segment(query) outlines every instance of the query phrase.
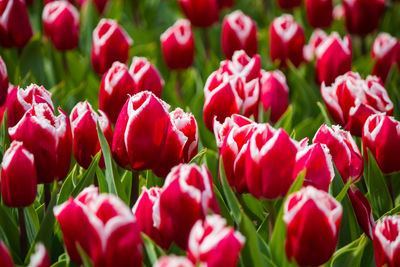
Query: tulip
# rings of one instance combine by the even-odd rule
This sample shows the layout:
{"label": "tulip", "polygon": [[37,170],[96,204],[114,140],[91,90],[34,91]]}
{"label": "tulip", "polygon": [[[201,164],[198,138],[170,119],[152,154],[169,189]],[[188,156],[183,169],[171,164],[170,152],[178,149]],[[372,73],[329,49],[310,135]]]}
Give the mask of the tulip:
{"label": "tulip", "polygon": [[257,29],[256,23],[248,16],[244,14],[239,10],[237,10],[226,16],[224,19],[222,27],[221,43],[222,47],[225,57],[231,59],[235,51],[240,50],[244,50],[246,54],[252,57],[257,53],[258,46]]}
{"label": "tulip", "polygon": [[200,167],[194,164],[182,164],[173,168],[166,178],[162,191],[159,198],[154,205],[153,210],[153,219],[155,227],[160,230],[164,238],[164,242],[169,242],[169,244],[173,241],[179,246],[184,249],[187,247],[190,230],[197,220],[204,219],[210,210],[214,212],[219,212],[218,206],[216,200],[213,190],[211,175],[205,165]]}
{"label": "tulip", "polygon": [[6,103],[8,92],[9,84],[9,80],[6,66],[3,60],[0,55],[0,107],[4,105]]}
{"label": "tulip", "polygon": [[377,114],[369,117],[366,121],[364,125],[362,138],[363,150],[365,151],[369,150],[374,157],[379,167],[383,173],[387,174],[400,171],[400,158],[395,155],[400,147],[400,122],[389,116],[382,114]]}
{"label": "tulip", "polygon": [[355,185],[351,185],[348,191],[348,195],[350,199],[355,214],[358,222],[360,226],[366,235],[371,239],[373,238],[373,229],[375,225],[375,221],[372,214],[372,210],[370,204],[368,200],[358,189]]}
{"label": "tulip", "polygon": [[15,126],[8,129],[11,140],[21,141],[26,149],[30,151],[34,156],[38,183],[51,183],[56,177],[60,180],[64,179],[69,171],[72,148],[72,138],[70,122],[67,115],[59,108],[60,115],[56,117],[48,104],[41,103],[39,104],[34,104],[25,114],[19,122]]}
{"label": "tulip", "polygon": [[[112,128],[107,116],[103,111],[99,110],[99,115],[95,112],[89,103],[86,101],[84,102],[80,102],[72,109],[70,117],[73,140],[73,152],[78,164],[87,169],[92,161],[92,159],[101,148],[97,132],[97,121],[105,137],[109,144],[112,144]],[[100,167],[104,168],[104,159],[102,159],[100,163]]]}
{"label": "tulip", "polygon": [[92,45],[91,59],[92,65],[94,69],[98,74],[102,74],[106,72],[112,65],[115,61],[119,61],[124,63],[128,60],[129,54],[129,49],[133,42],[132,40],[122,27],[114,20],[108,19],[101,19],[99,23],[93,32]]}
{"label": "tulip", "polygon": [[168,67],[172,70],[180,70],[189,68],[193,64],[194,56],[194,42],[193,33],[191,27],[190,21],[185,19],[179,19],[176,23],[165,31],[160,37],[162,50],[164,61]]}
{"label": "tulip", "polygon": [[246,153],[245,170],[245,176],[248,188],[251,194],[258,198],[274,199],[284,197],[287,193],[294,180],[293,173],[296,159],[297,147],[293,140],[290,139],[288,134],[282,129],[276,130],[267,124],[260,126],[251,136]]}
{"label": "tulip", "polygon": [[161,97],[162,89],[164,85],[164,82],[159,72],[146,58],[142,57],[133,57],[131,65],[129,71],[133,78],[135,82],[137,92],[145,91],[149,91],[155,94],[157,97]]}
{"label": "tulip", "polygon": [[315,29],[313,32],[313,33],[310,38],[308,45],[305,46],[303,52],[305,60],[310,61],[312,61],[315,56],[316,49],[318,48],[318,47],[328,36],[323,30],[319,29]]}
{"label": "tulip", "polygon": [[179,5],[188,19],[190,20],[191,24],[197,27],[202,27],[204,28],[212,26],[216,22],[218,21],[219,11],[218,0],[178,0]]}
{"label": "tulip", "polygon": [[270,26],[270,57],[272,61],[279,61],[280,67],[282,68],[287,67],[287,60],[291,61],[291,62],[296,68],[302,63],[304,59],[303,54],[303,48],[305,43],[305,39],[304,32],[300,25],[296,23],[291,15],[285,14],[273,20]]}
{"label": "tulip", "polygon": [[300,0],[277,0],[277,2],[280,8],[283,9],[288,10],[293,9],[300,6],[302,1]]}
{"label": "tulip", "polygon": [[245,79],[246,82],[250,82],[254,79],[257,79],[261,77],[261,62],[260,55],[256,54],[252,57],[249,57],[244,50],[238,50],[240,51],[235,51],[232,57],[232,60],[226,60],[220,63],[220,69],[222,73],[227,73],[231,76],[239,76]]}
{"label": "tulip", "polygon": [[305,3],[307,18],[308,21],[311,26],[315,28],[324,28],[328,27],[332,24],[333,18],[333,1],[331,0],[306,0]]}
{"label": "tulip", "polygon": [[25,2],[24,0],[3,0],[0,4],[0,44],[5,47],[12,47],[23,48],[29,41],[33,35],[33,30],[29,18]]}
{"label": "tulip", "polygon": [[329,154],[329,150],[326,145],[319,143],[315,143],[311,145],[307,145],[306,142],[299,150],[296,157],[296,161],[294,171],[294,177],[296,178],[303,169],[305,169],[305,178],[302,186],[312,186],[318,189],[323,191],[328,192],[330,185],[335,175],[331,155]]}
{"label": "tulip", "polygon": [[43,10],[42,17],[44,29],[46,35],[51,41],[57,50],[71,50],[76,48],[78,44],[79,40],[79,14],[76,8],[71,4],[67,1],[55,1],[46,5]]}
{"label": "tulip", "polygon": [[104,74],[100,85],[99,96],[99,109],[103,110],[107,115],[112,123],[115,124],[117,120],[119,114],[122,108],[129,97],[129,95],[133,95],[136,93],[136,89],[135,82],[131,74],[129,73],[128,68],[125,64],[118,62],[114,62],[111,68]]}
{"label": "tulip", "polygon": [[205,263],[206,266],[213,267],[221,266],[232,267],[237,266],[240,252],[245,242],[245,239],[240,232],[235,231],[232,227],[227,227],[225,219],[218,215],[208,215],[204,221],[198,220],[194,225],[190,233],[188,244],[188,256],[192,261],[194,263]]}
{"label": "tulip", "polygon": [[30,262],[28,266],[29,267],[50,267],[50,260],[45,247],[42,243],[37,243],[35,249],[35,254],[32,254],[30,258]]}
{"label": "tulip", "polygon": [[220,123],[214,116],[213,128],[217,146],[219,150],[220,150],[224,142],[224,140],[229,133],[232,128],[235,127],[240,127],[254,122],[243,116],[236,114],[234,114],[230,117],[225,118],[224,123]]}
{"label": "tulip", "polygon": [[183,256],[177,256],[171,255],[173,256],[164,256],[160,257],[157,261],[153,266],[154,267],[195,267],[195,265],[187,258]]}
{"label": "tulip", "polygon": [[287,232],[285,246],[286,256],[290,261],[293,257],[299,266],[318,266],[323,264],[331,258],[336,248],[339,232],[339,228],[342,215],[342,205],[327,193],[309,186],[289,196],[284,205],[284,214],[283,218],[287,227]]}
{"label": "tulip", "polygon": [[375,63],[372,71],[373,75],[380,77],[383,82],[385,82],[392,67],[396,61],[397,58],[400,54],[400,44],[398,40],[390,35],[386,33],[381,33],[375,38],[372,48],[372,59],[375,60]]}
{"label": "tulip", "polygon": [[366,80],[361,79],[358,73],[349,72],[344,75],[337,77],[335,81],[330,87],[325,85],[324,82],[321,86],[321,94],[329,112],[335,122],[341,125],[347,130],[348,130],[354,135],[361,136],[364,123],[370,115],[383,112],[389,115],[393,114],[393,105],[385,89],[377,78],[369,75]]}
{"label": "tulip", "polygon": [[[104,13],[106,7],[107,7],[109,0],[93,0],[93,2],[96,8],[100,15]],[[90,1],[88,0],[75,0],[78,5],[81,6],[82,6],[88,3]]]}
{"label": "tulip", "polygon": [[342,1],[344,8],[346,27],[349,33],[364,36],[370,33],[378,28],[379,24],[385,8],[385,0],[344,0]]}
{"label": "tulip", "polygon": [[269,118],[271,122],[276,123],[279,119],[285,112],[288,106],[289,90],[286,80],[285,75],[281,71],[277,70],[270,72],[262,71],[262,76],[260,80],[261,86],[260,90],[260,94],[261,102],[266,112],[270,111],[270,116]]}
{"label": "tulip", "polygon": [[7,248],[3,242],[4,241],[0,240],[0,263],[1,263],[3,267],[14,267],[14,265],[11,257],[9,252]]}
{"label": "tulip", "polygon": [[340,126],[335,125],[331,127],[324,124],[318,129],[314,137],[313,143],[319,143],[323,144],[327,146],[332,157],[334,163],[341,177],[345,184],[351,178],[353,183],[355,183],[361,179],[363,172],[363,161],[361,153],[350,133],[341,129]]}
{"label": "tulip", "polygon": [[217,0],[217,2],[220,8],[225,8],[223,7],[229,8],[233,6],[235,1],[233,0]]}
{"label": "tulip", "polygon": [[31,205],[35,201],[37,190],[37,178],[34,155],[31,153],[24,147],[22,142],[13,141],[11,144],[9,149],[5,152],[1,166],[1,184],[2,200],[7,206],[14,207],[23,207]]}
{"label": "tulip", "polygon": [[328,85],[332,84],[335,80],[335,78],[351,70],[352,58],[352,54],[351,39],[347,36],[342,40],[338,34],[335,32],[328,37],[323,40],[320,45],[316,48],[315,52],[316,58],[316,69],[317,77],[319,82]]}
{"label": "tulip", "polygon": [[396,215],[394,216],[387,216],[382,219],[378,221],[374,229],[373,236],[373,242],[376,266],[380,267],[383,266],[395,267],[400,265],[400,216]]}

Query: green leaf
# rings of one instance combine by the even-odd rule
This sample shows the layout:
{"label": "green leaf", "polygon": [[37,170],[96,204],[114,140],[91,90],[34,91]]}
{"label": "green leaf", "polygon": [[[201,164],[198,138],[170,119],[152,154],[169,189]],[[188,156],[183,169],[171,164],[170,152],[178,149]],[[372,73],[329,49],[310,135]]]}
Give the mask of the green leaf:
{"label": "green leaf", "polygon": [[93,267],[93,263],[89,256],[86,253],[80,245],[79,243],[76,243],[76,246],[82,260],[82,263],[83,267]]}
{"label": "green leaf", "polygon": [[191,159],[189,163],[196,163],[197,165],[201,165],[203,161],[205,156],[208,149],[206,148],[204,148],[199,152]]}
{"label": "green leaf", "polygon": [[72,170],[64,181],[60,190],[57,201],[57,204],[60,204],[68,200],[69,196],[71,196],[74,188],[73,180],[75,180],[77,175],[78,170],[78,166],[76,163],[74,167]]}
{"label": "green leaf", "polygon": [[290,133],[293,129],[293,106],[291,105],[290,104],[288,108],[283,115],[279,120],[274,127],[277,128],[283,128],[286,132]]}
{"label": "green leaf", "polygon": [[152,266],[155,264],[158,258],[159,257],[165,255],[164,251],[153,242],[148,236],[143,233],[141,234],[144,245],[144,249],[146,261]]}
{"label": "green leaf", "polygon": [[3,118],[1,123],[0,138],[0,146],[1,146],[0,150],[2,157],[10,144],[8,133],[7,120],[7,109],[6,109],[3,114]]}
{"label": "green leaf", "polygon": [[17,224],[15,224],[15,222],[9,215],[5,209],[4,205],[0,205],[0,226],[4,232],[12,249],[16,251],[20,251],[19,236],[19,232]]}
{"label": "green leaf", "polygon": [[[80,179],[78,183],[71,193],[72,196],[75,197],[86,187],[93,183],[93,179],[95,174],[96,167],[97,168],[101,153],[99,151],[93,158],[93,159],[89,167],[83,174]],[[74,176],[71,176],[71,180],[73,177]]]}
{"label": "green leaf", "polygon": [[346,195],[350,186],[352,182],[352,180],[350,177],[347,182],[344,186],[340,192],[335,198],[338,202],[342,202],[342,201]]}
{"label": "green leaf", "polygon": [[363,253],[366,246],[370,240],[363,234],[361,237],[344,247],[343,247],[335,252],[330,262],[330,266],[332,267],[351,266],[360,266],[362,258],[364,253]]}
{"label": "green leaf", "polygon": [[325,107],[322,103],[318,101],[317,104],[320,110],[322,115],[323,115],[324,121],[324,122],[326,125],[331,126],[332,124],[332,122],[329,116]]}

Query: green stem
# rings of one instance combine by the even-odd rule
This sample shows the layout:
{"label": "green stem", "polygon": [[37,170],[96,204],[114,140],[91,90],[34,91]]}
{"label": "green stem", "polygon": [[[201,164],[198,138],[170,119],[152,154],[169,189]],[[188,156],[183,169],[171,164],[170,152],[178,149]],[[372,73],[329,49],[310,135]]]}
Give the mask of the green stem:
{"label": "green stem", "polygon": [[139,190],[139,172],[133,171],[132,172],[132,181],[131,188],[130,201],[130,205],[132,208],[138,198]]}
{"label": "green stem", "polygon": [[46,212],[51,199],[51,183],[46,183],[48,184],[44,184],[44,211]]}
{"label": "green stem", "polygon": [[393,185],[392,180],[392,176],[389,174],[390,175],[386,175],[388,188],[392,201],[393,207],[395,207],[395,199]]}
{"label": "green stem", "polygon": [[269,219],[268,217],[269,229],[269,234],[271,237],[274,229],[274,226],[276,218],[274,203],[274,201],[270,200],[267,201],[267,206],[269,214],[268,213]]}
{"label": "green stem", "polygon": [[22,208],[18,208],[19,229],[20,231],[20,243],[21,259],[25,259],[28,249],[28,242],[26,228],[24,212],[24,209]]}
{"label": "green stem", "polygon": [[206,59],[208,60],[210,57],[210,42],[208,34],[208,29],[206,28],[204,28],[202,32],[203,36],[205,52],[206,52]]}

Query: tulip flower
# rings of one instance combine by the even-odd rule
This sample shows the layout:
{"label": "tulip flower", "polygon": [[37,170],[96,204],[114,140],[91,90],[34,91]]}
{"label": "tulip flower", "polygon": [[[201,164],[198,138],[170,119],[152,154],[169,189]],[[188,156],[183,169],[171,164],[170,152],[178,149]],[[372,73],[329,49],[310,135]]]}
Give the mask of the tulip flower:
{"label": "tulip flower", "polygon": [[269,38],[270,36],[270,57],[272,61],[279,61],[280,67],[287,67],[287,60],[291,61],[294,66],[297,67],[302,63],[304,59],[303,54],[303,50],[305,39],[304,32],[300,25],[296,23],[291,15],[285,14],[281,16],[274,19],[270,25]]}
{"label": "tulip flower", "polygon": [[217,0],[217,2],[220,8],[229,8],[233,6],[235,1],[233,0]]}
{"label": "tulip flower", "polygon": [[195,267],[195,266],[187,257],[181,256],[169,255],[171,256],[164,256],[160,257],[157,261],[153,266],[154,267]]}
{"label": "tulip flower", "polygon": [[321,94],[324,101],[331,116],[335,122],[341,125],[347,130],[348,130],[354,135],[361,136],[364,123],[370,115],[382,112],[389,115],[393,114],[393,105],[385,89],[382,85],[379,79],[373,76],[368,76],[366,80],[363,80],[358,73],[349,72],[344,75],[337,77],[335,81],[331,86],[327,86],[323,83],[321,86]]}
{"label": "tulip flower", "polygon": [[33,35],[33,32],[25,2],[24,0],[3,0],[0,4],[0,45],[8,48],[11,47],[23,48],[29,41]]}
{"label": "tulip flower", "polygon": [[355,185],[351,185],[348,191],[348,195],[350,199],[355,214],[358,222],[360,226],[366,235],[371,239],[373,238],[373,229],[375,225],[375,222],[370,204],[368,200],[358,189]]}
{"label": "tulip flower", "polygon": [[294,9],[295,8],[300,6],[302,2],[302,0],[277,0],[277,2],[280,8],[286,10]]}
{"label": "tulip flower", "polygon": [[205,263],[206,266],[213,267],[221,266],[232,267],[237,266],[240,252],[245,242],[245,238],[231,227],[227,227],[225,219],[218,215],[208,215],[204,221],[198,220],[194,225],[190,233],[188,244],[188,257],[194,263]]}
{"label": "tulip flower", "polygon": [[192,25],[198,27],[202,27],[204,28],[212,26],[214,23],[218,21],[219,11],[219,7],[218,0],[177,0],[183,12],[190,21]]}
{"label": "tulip flower", "polygon": [[287,232],[285,246],[286,255],[289,260],[293,259],[301,266],[318,266],[327,262],[332,256],[336,248],[339,232],[339,228],[342,215],[342,205],[326,192],[316,189],[312,186],[308,186],[289,196],[284,205],[284,214],[283,218],[287,227]]}
{"label": "tulip flower", "polygon": [[350,177],[353,183],[357,182],[361,179],[363,172],[363,161],[361,153],[350,133],[350,132],[342,130],[339,126],[335,125],[331,127],[324,124],[318,129],[313,139],[313,143],[319,143],[323,144],[327,146],[332,157],[334,163],[345,184]]}
{"label": "tulip flower", "polygon": [[78,44],[79,40],[79,14],[77,9],[71,4],[67,1],[55,1],[48,4],[46,4],[43,10],[42,17],[44,29],[46,36],[50,39],[54,46],[58,50],[71,50],[76,48]]}
{"label": "tulip flower", "polygon": [[149,91],[153,93],[158,97],[161,97],[162,89],[164,85],[164,81],[158,71],[146,58],[142,57],[133,57],[131,67],[130,65],[129,71],[133,78],[135,82],[136,88],[136,92]]}
{"label": "tulip flower", "polygon": [[398,40],[390,35],[386,33],[381,33],[375,38],[372,48],[372,58],[375,62],[372,72],[374,76],[375,75],[381,78],[382,82],[385,82],[390,71],[395,62],[396,62],[397,58],[400,54],[400,44]]}
{"label": "tulip flower", "polygon": [[9,84],[9,80],[6,66],[3,60],[0,55],[0,107],[4,105],[6,103],[8,92]]}
{"label": "tulip flower", "polygon": [[315,54],[318,47],[328,36],[323,30],[319,29],[315,29],[312,34],[309,41],[308,45],[305,46],[303,52],[305,60],[310,61],[314,60],[312,59],[316,56]]}
{"label": "tulip flower", "polygon": [[224,140],[229,133],[232,128],[235,127],[240,127],[254,122],[243,116],[236,114],[234,114],[230,117],[225,118],[224,122],[222,123],[221,123],[214,117],[213,127],[214,131],[214,135],[216,140],[216,142],[218,149],[222,149],[221,148],[224,142]]}
{"label": "tulip flower", "polygon": [[222,30],[221,41],[222,49],[226,58],[231,59],[235,51],[240,50],[244,50],[246,54],[252,57],[257,53],[258,47],[257,27],[255,22],[252,19],[252,18],[244,14],[239,10],[233,12],[225,17],[222,26]]}
{"label": "tulip flower", "polygon": [[335,32],[329,36],[322,41],[318,46],[315,51],[316,59],[316,69],[317,77],[319,82],[328,85],[332,84],[335,80],[335,78],[351,70],[352,58],[352,54],[351,39],[347,36],[342,40],[338,34]]}
{"label": "tulip flower", "polygon": [[378,221],[374,229],[373,236],[373,242],[375,258],[375,262],[377,267],[386,266],[394,267],[400,265],[400,216],[397,215],[393,216],[387,216],[382,219]]}
{"label": "tulip flower", "polygon": [[1,185],[2,199],[5,205],[12,207],[24,207],[29,206],[35,201],[37,190],[37,178],[34,155],[25,148],[22,142],[14,141],[5,153],[3,159],[1,166]]}
{"label": "tulip flower", "polygon": [[240,51],[235,51],[233,55],[231,60],[226,60],[220,63],[220,69],[222,73],[226,73],[230,76],[239,76],[245,79],[246,82],[250,82],[254,79],[257,79],[261,77],[261,62],[260,55],[256,54],[253,57],[249,57],[244,50],[238,50]]}
{"label": "tulip flower", "polygon": [[331,0],[306,0],[305,3],[307,18],[308,21],[311,26],[315,28],[324,28],[328,27],[332,24],[333,18],[333,1]]}
{"label": "tulip flower", "polygon": [[14,267],[14,265],[11,257],[9,252],[7,248],[3,242],[4,241],[0,240],[0,263],[2,263],[2,266],[5,267]]}
{"label": "tulip flower", "polygon": [[193,64],[194,56],[194,42],[193,33],[191,27],[190,21],[185,19],[179,19],[176,23],[165,31],[160,37],[163,56],[165,62],[169,69],[174,70],[180,70],[189,68]]}
{"label": "tulip flower", "polygon": [[376,114],[369,117],[366,121],[364,125],[362,139],[363,147],[365,152],[370,151],[374,157],[379,167],[383,173],[387,174],[400,171],[400,158],[395,155],[400,147],[400,122],[389,116],[382,114]]}
{"label": "tulip flower", "polygon": [[129,49],[133,42],[132,40],[122,27],[114,20],[108,19],[101,19],[99,23],[93,32],[92,43],[91,60],[93,68],[97,74],[101,74],[105,73],[112,65],[115,61],[119,61],[124,63],[128,60],[129,54]]}
{"label": "tulip flower", "polygon": [[[95,112],[90,104],[86,101],[84,102],[80,102],[72,109],[70,117],[73,140],[73,152],[78,164],[87,169],[92,161],[92,159],[101,148],[97,132],[97,121],[105,137],[109,144],[112,144],[112,136],[113,134],[110,122],[107,116],[103,111],[99,110],[99,115]],[[104,169],[104,158],[100,162],[100,166]]]}
{"label": "tulip flower", "polygon": [[31,255],[30,262],[28,266],[29,267],[50,267],[50,260],[45,247],[42,243],[37,243],[35,247],[35,253]]}

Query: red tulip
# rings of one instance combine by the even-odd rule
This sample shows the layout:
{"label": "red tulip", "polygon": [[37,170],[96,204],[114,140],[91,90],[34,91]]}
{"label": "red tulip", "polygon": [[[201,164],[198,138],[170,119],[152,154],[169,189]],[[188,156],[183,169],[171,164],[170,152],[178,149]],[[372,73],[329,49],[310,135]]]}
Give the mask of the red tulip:
{"label": "red tulip", "polygon": [[164,61],[168,67],[172,70],[176,70],[185,69],[189,68],[193,63],[194,57],[194,42],[193,33],[191,27],[190,21],[185,19],[179,19],[176,23],[165,31],[160,37],[162,50]]}
{"label": "red tulip", "polygon": [[379,24],[385,8],[385,0],[342,0],[344,8],[345,14],[346,27],[349,33],[363,36],[368,34],[378,28]]}
{"label": "red tulip", "polygon": [[287,60],[291,61],[294,66],[297,67],[302,63],[304,59],[303,54],[303,48],[305,43],[305,39],[304,32],[300,25],[296,23],[291,15],[285,14],[281,16],[276,18],[272,22],[270,26],[270,34],[269,32],[270,40],[270,57],[272,61],[279,61],[280,67],[287,67]]}
{"label": "red tulip", "polygon": [[0,44],[5,47],[12,47],[23,48],[29,41],[33,35],[33,32],[28,14],[25,2],[24,0],[2,0],[0,3]]}
{"label": "red tulip", "polygon": [[389,116],[382,114],[377,114],[369,117],[366,121],[364,125],[362,138],[364,151],[367,152],[367,148],[371,152],[377,162],[378,165],[382,172],[386,174],[400,171],[400,158],[395,155],[400,147],[400,122]]}
{"label": "red tulip", "polygon": [[311,26],[315,28],[324,28],[328,27],[332,24],[333,18],[333,1],[331,0],[306,0],[305,3],[307,18],[308,21]]}
{"label": "red tulip", "polygon": [[347,130],[348,130],[354,135],[361,136],[364,123],[369,116],[376,113],[384,112],[389,115],[393,114],[393,105],[385,89],[381,84],[379,80],[372,76],[368,76],[366,80],[361,79],[358,73],[349,72],[344,75],[337,77],[335,81],[330,87],[325,85],[324,82],[321,86],[321,94],[329,112],[335,122],[341,125]]}
{"label": "red tulip", "polygon": [[223,7],[229,8],[233,6],[235,1],[233,0],[217,0],[217,2],[220,8],[225,8]]}
{"label": "red tulip", "polygon": [[312,61],[315,56],[316,51],[318,47],[328,36],[323,30],[319,29],[315,29],[313,32],[313,33],[310,38],[308,45],[305,46],[303,52],[305,60],[310,61]]}
{"label": "red tulip", "polygon": [[351,135],[348,131],[341,130],[340,126],[336,126],[328,127],[327,125],[323,124],[316,133],[313,140],[313,143],[318,143],[325,144],[328,148],[337,169],[345,184],[350,177],[353,183],[357,182],[361,179],[363,172],[363,160],[360,151]]}
{"label": "red tulip", "polygon": [[154,205],[153,212],[153,218],[155,227],[160,230],[164,238],[164,242],[169,242],[169,244],[173,241],[182,248],[186,248],[190,230],[197,220],[205,218],[209,211],[218,212],[218,208],[215,196],[213,191],[211,175],[205,165],[200,167],[194,164],[182,164],[173,168],[167,177],[163,188],[160,197]]}
{"label": "red tulip", "polygon": [[102,74],[106,72],[112,65],[115,61],[119,61],[124,63],[128,60],[129,54],[129,49],[133,41],[125,31],[115,20],[107,19],[101,19],[99,23],[93,32],[92,45],[91,59],[92,65],[94,69],[98,74]]}
{"label": "red tulip", "polygon": [[7,68],[3,60],[0,55],[0,107],[4,105],[6,103],[8,92],[9,84],[9,80],[7,70]]}
{"label": "red tulip", "polygon": [[[97,132],[97,123],[98,123],[105,137],[109,144],[112,144],[112,136],[113,134],[110,122],[105,114],[100,110],[98,111],[100,115],[95,112],[89,103],[87,101],[83,102],[80,102],[75,106],[71,112],[70,118],[71,122],[73,139],[73,152],[78,164],[87,169],[92,161],[92,159],[101,148]],[[102,159],[100,163],[100,167],[104,168],[104,160]]]}
{"label": "red tulip", "polygon": [[374,229],[373,236],[373,242],[376,266],[380,267],[382,266],[395,267],[400,265],[400,216],[395,215],[393,216],[385,216],[382,220],[378,221]]}
{"label": "red tulip", "polygon": [[77,9],[71,4],[67,1],[56,1],[46,4],[43,10],[42,17],[44,29],[46,35],[51,41],[57,50],[71,50],[76,48],[78,44],[79,40],[79,14]]}
{"label": "red tulip", "polygon": [[211,267],[224,266],[229,267],[233,267],[237,266],[241,249],[245,242],[245,238],[231,227],[227,227],[225,219],[218,215],[208,215],[204,221],[198,220],[194,225],[190,233],[188,244],[188,256],[194,264],[199,263],[205,263],[206,266]]}
{"label": "red tulip", "polygon": [[276,130],[267,124],[260,126],[252,135],[246,152],[245,173],[246,180],[249,191],[257,198],[263,197],[269,199],[275,199],[285,196],[294,180],[293,176],[293,172],[295,164],[297,151],[297,147],[293,140],[290,139],[288,134],[282,129]]}
{"label": "red tulip", "polygon": [[390,35],[386,33],[381,33],[375,38],[372,48],[372,59],[376,61],[372,71],[373,75],[380,77],[383,82],[385,82],[391,69],[400,53],[400,44],[398,40]]}
{"label": "red tulip", "polygon": [[302,2],[302,0],[277,0],[277,2],[280,8],[287,10],[293,9],[300,6]]}
{"label": "red tulip", "polygon": [[332,84],[335,80],[335,78],[351,70],[352,58],[352,54],[351,39],[347,36],[342,40],[338,34],[335,32],[328,37],[323,40],[318,46],[315,51],[316,59],[316,71],[319,82],[328,85]]}
{"label": "red tulip", "polygon": [[177,256],[171,255],[173,256],[164,256],[160,257],[157,261],[153,266],[154,267],[195,267],[195,265],[187,258],[183,256]]}
{"label": "red tulip", "polygon": [[288,86],[286,82],[286,77],[281,71],[277,70],[271,72],[261,71],[262,75],[260,81],[261,84],[260,93],[261,102],[266,112],[270,111],[270,121],[274,123],[278,121],[285,112],[288,106],[289,90]]}
{"label": "red tulip", "polygon": [[221,123],[214,117],[213,127],[214,131],[214,137],[215,135],[216,143],[219,150],[222,146],[225,138],[233,127],[241,127],[245,125],[253,123],[251,120],[243,116],[236,114],[234,114],[230,117],[226,117],[223,123]]}
{"label": "red tulip", "polygon": [[157,97],[161,97],[162,89],[164,85],[164,82],[159,72],[146,58],[142,57],[133,57],[131,66],[129,70],[135,82],[137,92],[145,91],[149,91],[154,93]]}
{"label": "red tulip", "polygon": [[260,55],[256,54],[252,57],[249,57],[244,50],[238,50],[240,51],[235,51],[232,57],[232,60],[226,60],[220,63],[220,69],[222,73],[227,73],[231,76],[239,76],[244,78],[248,82],[252,81],[253,79],[257,79],[261,77],[261,62]]}
{"label": "red tulip", "polygon": [[372,210],[370,204],[368,200],[358,189],[355,185],[351,185],[348,191],[348,195],[351,201],[355,215],[360,226],[366,235],[372,240],[373,229],[375,225],[375,221],[372,214]]}
{"label": "red tulip", "polygon": [[226,16],[224,19],[222,27],[221,43],[222,47],[225,57],[231,59],[235,51],[240,50],[244,50],[246,54],[252,57],[257,53],[258,46],[257,27],[255,22],[248,16],[244,14],[239,10],[237,10]]}
{"label": "red tulip", "polygon": [[336,248],[339,232],[339,228],[342,215],[342,205],[326,192],[316,189],[312,186],[308,186],[289,196],[284,205],[284,220],[287,227],[287,231],[285,247],[286,256],[290,261],[293,257],[299,266],[318,266],[323,264],[331,258]]}
{"label": "red tulip", "polygon": [[37,243],[35,247],[35,253],[31,255],[30,262],[28,266],[29,267],[50,267],[50,260],[45,247],[42,243]]}
{"label": "red tulip", "polygon": [[14,267],[14,265],[11,257],[7,248],[3,242],[4,241],[0,240],[0,263],[1,263],[3,267]]}
{"label": "red tulip", "polygon": [[22,142],[13,141],[7,150],[4,155],[2,164],[1,165],[1,185],[2,199],[5,205],[12,207],[22,207],[29,206],[35,201],[37,190],[37,178],[34,155],[31,153],[24,147]]}
{"label": "red tulip", "polygon": [[39,104],[33,104],[32,106],[15,126],[8,129],[11,140],[21,141],[26,149],[30,151],[34,156],[35,160],[35,166],[38,177],[38,183],[52,183],[56,177],[60,180],[65,178],[69,170],[71,157],[72,143],[72,138],[70,122],[67,115],[59,108],[60,115],[56,117],[48,104],[41,103]]}
{"label": "red tulip", "polygon": [[191,24],[197,27],[211,27],[214,23],[218,21],[219,11],[218,0],[177,0],[186,17],[190,20]]}
{"label": "red tulip", "polygon": [[119,62],[114,62],[111,68],[104,74],[100,85],[99,96],[99,108],[105,112],[109,118],[111,122],[115,124],[117,120],[119,114],[126,101],[128,100],[129,96],[136,93],[136,88],[134,79],[128,71],[128,67],[124,64]]}

